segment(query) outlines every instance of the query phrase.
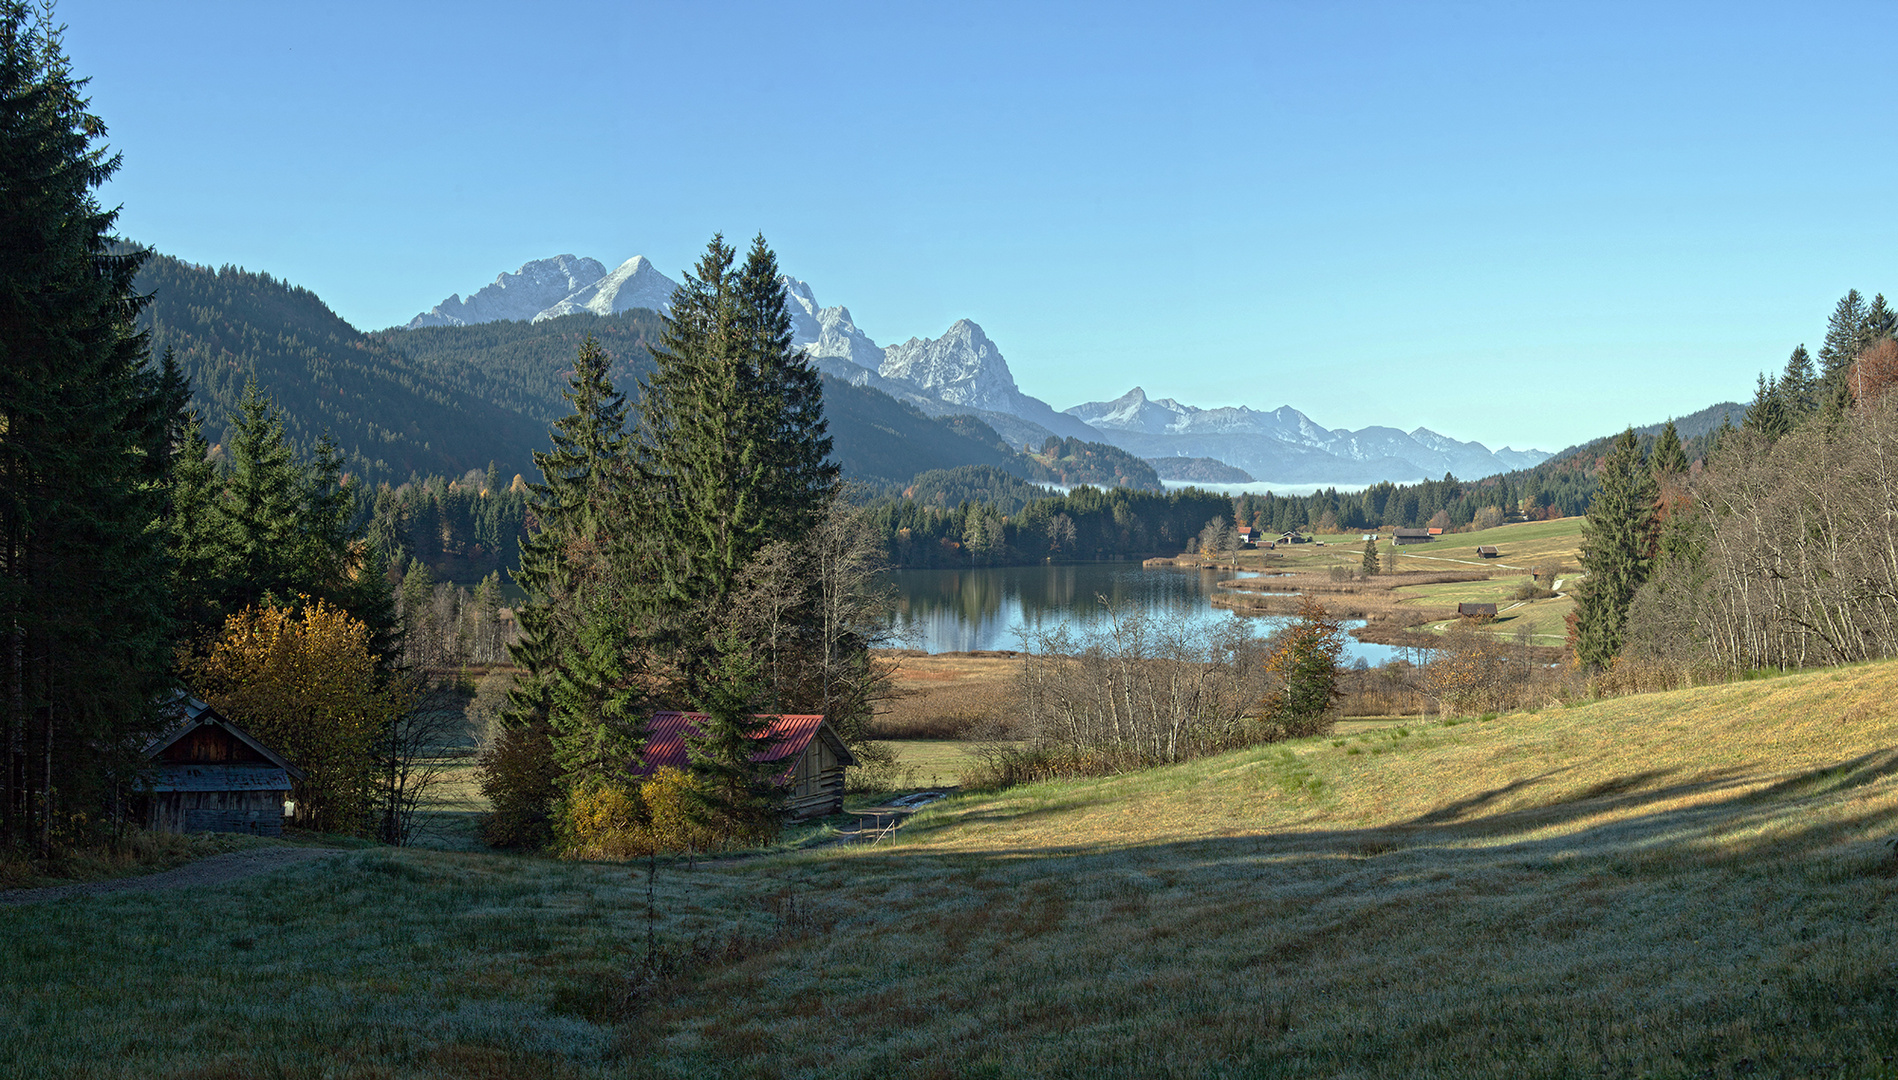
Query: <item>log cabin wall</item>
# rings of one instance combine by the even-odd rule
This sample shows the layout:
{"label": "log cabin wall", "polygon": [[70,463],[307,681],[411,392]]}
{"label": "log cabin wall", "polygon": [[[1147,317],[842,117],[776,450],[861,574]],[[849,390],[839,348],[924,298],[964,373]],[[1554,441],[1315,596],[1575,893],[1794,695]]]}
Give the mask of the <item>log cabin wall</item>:
{"label": "log cabin wall", "polygon": [[799,757],[795,769],[786,783],[787,793],[786,808],[791,815],[798,818],[821,816],[842,811],[845,765],[824,738],[814,738]]}
{"label": "log cabin wall", "polygon": [[194,790],[190,791],[162,791],[153,795],[148,825],[152,829],[179,832],[232,832],[271,836],[281,836],[284,813],[284,792],[265,790]]}

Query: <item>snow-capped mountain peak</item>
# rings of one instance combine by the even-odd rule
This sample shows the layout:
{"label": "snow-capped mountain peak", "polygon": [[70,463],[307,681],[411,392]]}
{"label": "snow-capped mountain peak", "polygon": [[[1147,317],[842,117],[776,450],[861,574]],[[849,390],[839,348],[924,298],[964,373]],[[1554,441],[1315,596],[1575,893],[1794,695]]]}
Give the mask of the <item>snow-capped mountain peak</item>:
{"label": "snow-capped mountain peak", "polygon": [[663,313],[669,311],[671,298],[679,284],[660,272],[644,256],[633,256],[609,273],[534,315],[535,322],[583,311],[605,316],[636,308],[645,308]]}
{"label": "snow-capped mountain peak", "polygon": [[1000,351],[977,324],[967,319],[958,319],[939,339],[910,338],[907,342],[887,347],[878,370],[883,378],[899,379],[929,391],[947,403],[1012,413],[1022,396]]}
{"label": "snow-capped mountain peak", "polygon": [[489,285],[472,294],[464,301],[457,293],[407,323],[408,328],[443,325],[465,325],[504,320],[529,321],[547,307],[600,280],[608,272],[601,263],[591,258],[564,254],[525,263],[514,274],[502,273]]}

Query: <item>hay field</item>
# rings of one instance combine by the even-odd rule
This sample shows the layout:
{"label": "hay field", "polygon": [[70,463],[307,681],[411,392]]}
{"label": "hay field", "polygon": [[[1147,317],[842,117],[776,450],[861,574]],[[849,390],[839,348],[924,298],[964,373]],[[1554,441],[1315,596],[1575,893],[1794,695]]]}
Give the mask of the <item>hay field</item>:
{"label": "hay field", "polygon": [[1890,1076],[1898,1049],[1898,733],[1898,661],[1463,722],[1399,725],[1253,749],[1163,770],[957,797],[920,812],[892,846],[827,849],[659,872],[657,941],[689,963],[629,1002],[627,973],[644,950],[644,878],[637,868],[483,854],[367,851],[188,896],[116,894],[44,910],[0,909],[1,1070],[28,1076],[832,1077],[937,1076]]}

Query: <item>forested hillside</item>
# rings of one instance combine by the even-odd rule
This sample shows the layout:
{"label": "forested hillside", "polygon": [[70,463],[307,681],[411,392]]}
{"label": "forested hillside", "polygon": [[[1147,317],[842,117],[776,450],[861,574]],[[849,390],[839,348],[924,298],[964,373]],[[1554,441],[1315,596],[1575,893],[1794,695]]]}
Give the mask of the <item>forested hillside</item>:
{"label": "forested hillside", "polygon": [[289,437],[307,453],[326,430],[342,450],[347,471],[374,480],[399,480],[415,473],[457,476],[495,461],[507,476],[531,468],[530,450],[545,440],[545,422],[498,406],[423,369],[403,353],[351,327],[311,292],[264,274],[226,267],[216,270],[153,254],[133,285],[152,298],[139,323],[151,333],[154,355],[171,349],[192,387],[192,400],[212,444],[228,443],[230,417],[247,380],[253,378],[281,408]]}
{"label": "forested hillside", "polygon": [[568,410],[562,397],[581,342],[591,335],[614,361],[609,374],[615,385],[629,392],[653,367],[647,345],[658,342],[663,331],[660,315],[643,308],[603,317],[586,312],[536,323],[509,321],[379,331],[369,336],[387,348],[410,358],[417,369],[481,399],[532,419],[543,428]]}
{"label": "forested hillside", "polygon": [[[653,366],[648,347],[663,331],[658,314],[640,309],[606,317],[582,313],[539,323],[501,322],[362,333],[331,311],[314,293],[267,275],[230,267],[215,270],[154,254],[135,286],[154,297],[141,322],[153,335],[155,352],[174,349],[212,444],[225,443],[229,417],[246,381],[252,377],[280,408],[291,439],[307,454],[325,430],[339,443],[349,471],[374,483],[438,477],[453,479],[494,464],[504,484],[517,474],[537,479],[531,453],[547,446],[547,424],[569,410],[562,396],[581,342],[591,335],[612,359],[610,378],[631,397]],[[931,470],[986,464],[1029,479],[1052,480],[1057,473],[1009,447],[992,429],[970,417],[931,418],[883,393],[825,377],[825,409],[835,459],[849,478],[888,488]]]}
{"label": "forested hillside", "polygon": [[1104,487],[1128,487],[1151,491],[1163,491],[1159,475],[1151,464],[1131,453],[1113,445],[1070,437],[1050,436],[1044,443],[1040,451],[1030,456],[1045,474],[1046,481],[1066,487],[1089,485]]}

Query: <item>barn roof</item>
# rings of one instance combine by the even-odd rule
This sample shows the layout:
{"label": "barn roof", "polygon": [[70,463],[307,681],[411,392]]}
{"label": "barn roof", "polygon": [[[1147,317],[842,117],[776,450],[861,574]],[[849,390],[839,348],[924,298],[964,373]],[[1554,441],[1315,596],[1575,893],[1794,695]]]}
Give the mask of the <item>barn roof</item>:
{"label": "barn roof", "polygon": [[258,790],[263,791],[288,791],[292,789],[287,768],[267,765],[192,765],[173,765],[164,769],[149,782],[148,790],[153,792]]}
{"label": "barn roof", "polygon": [[1482,615],[1497,615],[1497,605],[1493,603],[1462,602],[1458,604],[1458,614],[1463,616]]}
{"label": "barn roof", "polygon": [[297,780],[306,779],[305,773],[280,755],[262,744],[236,724],[224,717],[206,703],[183,691],[178,691],[171,704],[171,708],[181,719],[180,725],[150,741],[143,750],[147,757],[155,757],[199,726],[213,726],[221,728],[258,753],[275,766],[284,770]]}
{"label": "barn roof", "polygon": [[[756,763],[793,762],[808,748],[813,739],[822,738],[846,765],[856,765],[857,761],[843,742],[817,714],[784,714],[769,717],[771,724],[766,733],[777,740],[752,757]],[[690,767],[686,738],[701,734],[708,715],[695,712],[662,712],[654,715],[647,726],[647,742],[640,774],[645,775],[664,767],[686,770]]]}

